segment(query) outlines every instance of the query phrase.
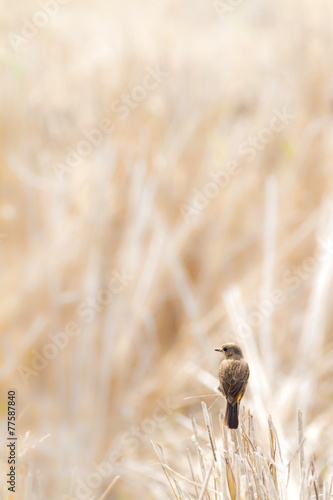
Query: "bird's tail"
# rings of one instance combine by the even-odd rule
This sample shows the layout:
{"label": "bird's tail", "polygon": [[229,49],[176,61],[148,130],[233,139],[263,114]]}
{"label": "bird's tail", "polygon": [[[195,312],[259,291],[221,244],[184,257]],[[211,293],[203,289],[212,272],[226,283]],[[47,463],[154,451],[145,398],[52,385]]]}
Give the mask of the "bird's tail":
{"label": "bird's tail", "polygon": [[226,425],[231,429],[237,429],[238,427],[238,419],[239,405],[237,402],[233,407],[227,400],[227,406],[225,415],[224,420],[225,425]]}

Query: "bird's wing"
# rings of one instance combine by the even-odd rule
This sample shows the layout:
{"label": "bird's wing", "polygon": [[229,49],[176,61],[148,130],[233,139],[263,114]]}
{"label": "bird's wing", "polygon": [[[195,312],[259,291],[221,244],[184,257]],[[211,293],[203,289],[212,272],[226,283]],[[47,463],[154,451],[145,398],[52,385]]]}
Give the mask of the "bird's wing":
{"label": "bird's wing", "polygon": [[221,367],[221,376],[222,388],[225,395],[228,401],[232,404],[239,400],[244,394],[249,376],[249,368],[246,362],[232,361],[224,360],[227,362],[222,362]]}

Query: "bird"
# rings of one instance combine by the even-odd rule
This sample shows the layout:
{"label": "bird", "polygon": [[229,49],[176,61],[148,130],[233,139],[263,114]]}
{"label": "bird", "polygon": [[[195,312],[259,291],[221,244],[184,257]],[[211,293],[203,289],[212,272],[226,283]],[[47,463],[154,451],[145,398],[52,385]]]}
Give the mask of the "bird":
{"label": "bird", "polygon": [[239,345],[232,343],[226,343],[220,348],[215,349],[215,351],[222,352],[225,356],[220,365],[219,372],[219,377],[220,385],[218,389],[225,397],[227,401],[227,405],[224,420],[224,424],[231,429],[238,429],[239,419],[238,420],[240,402],[245,393],[250,373],[248,363],[244,360],[242,351]]}

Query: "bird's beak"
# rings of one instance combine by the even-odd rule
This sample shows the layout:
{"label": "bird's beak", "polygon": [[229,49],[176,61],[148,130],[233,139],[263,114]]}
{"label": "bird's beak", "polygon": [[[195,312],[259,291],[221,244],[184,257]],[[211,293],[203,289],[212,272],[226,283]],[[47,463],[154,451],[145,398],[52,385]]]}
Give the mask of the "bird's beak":
{"label": "bird's beak", "polygon": [[216,348],[215,351],[222,352],[222,349],[220,348]]}

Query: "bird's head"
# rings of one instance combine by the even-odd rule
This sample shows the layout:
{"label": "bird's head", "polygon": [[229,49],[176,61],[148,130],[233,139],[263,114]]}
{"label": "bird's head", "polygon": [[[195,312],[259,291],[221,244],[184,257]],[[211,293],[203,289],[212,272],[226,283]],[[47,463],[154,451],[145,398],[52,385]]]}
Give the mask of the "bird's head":
{"label": "bird's head", "polygon": [[225,355],[226,359],[239,359],[243,358],[243,354],[241,348],[236,344],[232,343],[229,343],[222,345],[221,348],[216,348],[215,351],[221,352]]}

